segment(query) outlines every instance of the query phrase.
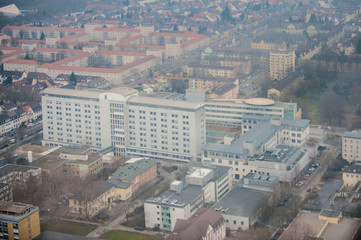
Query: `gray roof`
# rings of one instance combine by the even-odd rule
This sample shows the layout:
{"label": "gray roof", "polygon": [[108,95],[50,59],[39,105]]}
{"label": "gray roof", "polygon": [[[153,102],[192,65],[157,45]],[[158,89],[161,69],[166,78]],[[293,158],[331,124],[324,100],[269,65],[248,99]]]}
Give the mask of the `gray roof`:
{"label": "gray roof", "polygon": [[206,238],[208,229],[210,225],[214,228],[218,228],[225,221],[222,215],[218,213],[211,209],[201,208],[188,220],[184,219],[177,219],[174,229],[173,233],[165,239],[170,240],[196,240]]}
{"label": "gray roof", "polygon": [[284,163],[291,160],[293,155],[296,154],[299,149],[298,147],[283,145],[279,145],[274,149],[270,149],[265,151],[263,154],[259,155],[257,154],[253,156],[248,160],[252,161],[256,161],[254,160],[260,161],[271,162],[275,162]]}
{"label": "gray roof", "polygon": [[117,188],[127,188],[131,185],[131,181],[142,173],[144,172],[156,164],[156,161],[148,159],[142,159],[132,163],[130,163],[124,166],[120,167],[111,175],[111,179],[107,180],[107,182],[113,185]]}
{"label": "gray roof", "polygon": [[202,186],[196,185],[188,185],[179,193],[175,192],[177,191],[168,190],[166,191],[162,194],[157,197],[153,197],[146,200],[147,203],[161,204],[168,205],[178,207],[184,207],[189,204],[191,203],[201,195],[203,195],[202,188]]}
{"label": "gray roof", "polygon": [[282,120],[281,123],[282,125],[286,125],[292,127],[298,127],[305,128],[309,126],[310,124],[310,120],[306,119],[296,119],[292,120]]}
{"label": "gray roof", "polygon": [[243,147],[243,143],[248,142],[254,142],[257,149],[263,144],[267,141],[274,136],[275,132],[278,130],[278,126],[272,125],[270,121],[261,121],[257,123],[254,127],[243,135],[233,141],[231,145],[227,145],[216,143],[209,143],[204,146],[202,150],[209,151],[213,151],[229,153],[238,154],[245,154],[246,152],[245,148]]}
{"label": "gray roof", "polygon": [[361,165],[348,165],[350,166],[346,166],[343,171],[343,172],[348,173],[350,173],[361,174]]}
{"label": "gray roof", "polygon": [[258,208],[259,204],[263,198],[267,193],[257,190],[240,187],[236,186],[223,198],[212,208],[217,209],[221,207],[224,209],[229,209],[225,212],[221,212],[222,215],[227,215],[243,217],[250,217],[254,216]]}
{"label": "gray roof", "polygon": [[353,130],[355,131],[348,131],[344,133],[344,137],[351,138],[361,139],[361,131],[357,130]]}
{"label": "gray roof", "polygon": [[32,170],[39,170],[39,168],[37,167],[33,167],[21,165],[10,164],[6,164],[5,166],[0,167],[0,177],[2,177],[12,172],[26,172]]}

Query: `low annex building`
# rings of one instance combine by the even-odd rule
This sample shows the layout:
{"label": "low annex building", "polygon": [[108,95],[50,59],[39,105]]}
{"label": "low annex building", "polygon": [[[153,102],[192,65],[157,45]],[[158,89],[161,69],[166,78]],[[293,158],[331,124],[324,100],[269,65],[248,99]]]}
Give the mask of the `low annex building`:
{"label": "low annex building", "polygon": [[77,193],[69,199],[69,211],[72,213],[78,214],[87,218],[91,218],[97,214],[111,203],[114,195],[114,187],[110,184],[104,181],[98,181]]}
{"label": "low annex building", "polygon": [[168,240],[188,240],[192,239],[203,240],[223,240],[226,236],[226,230],[225,221],[222,215],[214,211],[213,209],[201,208],[188,220],[180,219],[177,220],[174,230],[172,234],[165,239]]}
{"label": "low annex building", "polygon": [[140,159],[134,162],[129,163],[119,168],[112,174],[107,182],[115,188],[114,193],[114,200],[126,200],[130,198],[135,194],[137,190],[148,184],[157,178],[157,165],[156,161],[148,159]]}
{"label": "low annex building", "polygon": [[156,226],[165,231],[173,231],[175,227],[177,219],[188,219],[199,209],[206,203],[216,202],[230,191],[232,184],[231,168],[225,167],[216,166],[208,167],[202,166],[204,167],[195,167],[189,171],[183,181],[175,181],[170,184],[170,189],[158,196],[147,199],[144,204],[145,220],[145,226],[148,228],[152,228]]}
{"label": "low annex building", "polygon": [[32,166],[38,167],[49,173],[62,172],[77,176],[84,177],[99,172],[103,167],[103,161],[101,156],[97,154],[92,152],[92,148],[88,146],[70,145],[71,146],[57,147],[50,152],[46,155],[38,159],[31,163],[31,167]]}

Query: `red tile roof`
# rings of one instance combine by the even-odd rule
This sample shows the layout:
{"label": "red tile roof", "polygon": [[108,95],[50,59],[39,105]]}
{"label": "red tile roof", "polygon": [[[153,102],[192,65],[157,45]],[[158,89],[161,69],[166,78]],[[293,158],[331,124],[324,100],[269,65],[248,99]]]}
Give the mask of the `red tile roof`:
{"label": "red tile roof", "polygon": [[55,31],[53,30],[60,31],[69,31],[78,32],[82,32],[85,30],[81,28],[75,28],[57,27],[44,27],[26,26],[6,26],[2,29],[22,30],[26,30],[43,31]]}
{"label": "red tile roof", "polygon": [[99,31],[114,32],[140,32],[140,30],[139,29],[125,28],[96,28],[95,31]]}
{"label": "red tile roof", "polygon": [[19,59],[11,59],[9,60],[5,63],[20,64],[30,64],[34,65],[38,64],[37,62],[33,60]]}
{"label": "red tile roof", "polygon": [[146,53],[142,52],[131,52],[115,51],[111,51],[100,50],[96,51],[97,54],[114,55],[119,55],[136,56],[146,56]]}
{"label": "red tile roof", "polygon": [[68,42],[66,41],[71,40],[81,37],[88,35],[86,32],[82,32],[72,35],[67,36],[60,39],[59,42]]}

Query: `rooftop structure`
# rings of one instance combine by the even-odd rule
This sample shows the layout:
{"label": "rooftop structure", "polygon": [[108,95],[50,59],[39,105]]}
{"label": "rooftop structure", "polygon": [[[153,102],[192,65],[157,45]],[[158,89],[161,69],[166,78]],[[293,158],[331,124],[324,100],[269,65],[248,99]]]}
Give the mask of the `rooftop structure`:
{"label": "rooftop structure", "polygon": [[262,191],[236,186],[212,208],[223,215],[226,221],[226,227],[228,227],[232,230],[237,230],[240,228],[243,230],[248,230],[255,222],[257,218],[259,204],[266,195],[266,193]]}
{"label": "rooftop structure", "polygon": [[[184,181],[176,181],[172,182],[169,189],[159,196],[150,198],[146,200],[144,205],[145,211],[146,227],[154,227],[154,224],[167,231],[173,231],[177,219],[188,219],[205,203],[216,202],[231,190],[232,182],[231,169],[227,167],[220,167],[216,166],[208,167],[193,167],[187,174]],[[162,212],[161,217],[159,216],[160,212]]]}
{"label": "rooftop structure", "polygon": [[19,239],[27,239],[31,240],[40,234],[39,208],[33,205],[15,202],[8,202],[0,201],[0,221],[5,228],[2,231],[3,236],[7,236],[9,240],[10,239],[16,239],[15,236]]}
{"label": "rooftop structure", "polygon": [[290,103],[276,102],[272,100],[268,99],[260,98],[254,98],[252,99],[210,99],[205,102],[206,118],[207,125],[208,124],[232,127],[238,127],[242,126],[242,123],[245,118],[257,116],[275,119],[285,119],[292,120],[296,118],[297,108],[297,103]]}
{"label": "rooftop structure", "polygon": [[102,158],[97,154],[92,152],[91,147],[87,146],[74,145],[72,146],[58,147],[54,149],[44,156],[43,156],[31,163],[31,166],[35,166],[40,168],[50,173],[53,172],[62,171],[82,177],[95,173],[102,169],[103,165]]}
{"label": "rooftop structure", "polygon": [[112,185],[116,188],[115,198],[118,199],[125,200],[129,198],[140,188],[156,179],[157,175],[157,165],[156,161],[149,159],[139,159],[133,162],[129,163],[119,168],[110,176],[107,182]]}

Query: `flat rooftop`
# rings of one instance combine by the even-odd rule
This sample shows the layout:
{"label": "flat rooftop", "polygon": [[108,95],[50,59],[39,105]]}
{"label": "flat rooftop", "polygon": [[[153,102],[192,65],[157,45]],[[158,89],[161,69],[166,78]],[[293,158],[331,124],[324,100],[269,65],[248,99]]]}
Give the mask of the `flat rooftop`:
{"label": "flat rooftop", "polygon": [[226,215],[244,217],[252,217],[257,211],[260,203],[267,193],[265,192],[253,189],[245,188],[239,186],[235,186],[232,190],[219,201],[213,208],[215,210],[222,213],[222,215]]}
{"label": "flat rooftop", "polygon": [[348,165],[350,166],[345,166],[344,170],[343,171],[343,172],[348,173],[361,174],[361,165]]}
{"label": "flat rooftop", "polygon": [[252,161],[256,161],[275,162],[283,163],[286,162],[298,149],[298,148],[291,146],[283,145],[279,145],[274,149],[270,150],[266,150],[262,155],[256,155],[252,156],[249,160]]}
{"label": "flat rooftop", "polygon": [[16,202],[0,201],[0,220],[3,221],[16,221],[18,222],[27,217],[31,214],[39,210],[38,207],[28,204],[27,204]]}
{"label": "flat rooftop", "polygon": [[[100,157],[99,155],[95,154],[88,154],[89,150],[90,150],[89,146],[81,146],[77,147],[61,147],[41,157],[30,164],[32,166],[50,170],[55,169],[59,167],[66,162],[78,164],[83,164],[87,165],[99,159]],[[62,154],[77,155],[87,155],[88,159],[86,160],[75,160],[64,158],[60,158],[61,153]]]}
{"label": "flat rooftop", "polygon": [[16,164],[7,164],[1,167],[0,168],[0,177],[6,176],[7,175],[12,172],[25,172],[35,170],[39,170],[39,168],[34,166],[14,165]]}
{"label": "flat rooftop", "polygon": [[200,103],[189,102],[185,101],[180,101],[168,99],[156,98],[144,97],[138,96],[134,96],[129,99],[128,102],[130,105],[134,105],[138,104],[140,105],[147,106],[168,107],[178,109],[195,110],[204,106]]}
{"label": "flat rooftop", "polygon": [[179,194],[175,191],[169,190],[166,191],[162,194],[157,197],[153,197],[146,200],[147,203],[151,203],[156,204],[173,206],[178,207],[184,207],[189,204],[190,204],[196,199],[203,194],[202,191],[202,186],[194,185],[187,185]]}
{"label": "flat rooftop", "polygon": [[361,130],[354,130],[352,131],[347,131],[344,133],[344,137],[357,139],[361,139]]}
{"label": "flat rooftop", "polygon": [[202,178],[206,175],[212,172],[212,170],[211,169],[203,168],[195,168],[195,169],[192,173],[191,172],[188,176],[192,178]]}
{"label": "flat rooftop", "polygon": [[137,93],[138,91],[134,89],[127,87],[118,87],[118,88],[103,90],[105,89],[86,89],[78,90],[74,89],[56,88],[47,88],[41,93],[46,94],[56,95],[69,96],[76,97],[93,98],[97,99],[99,98],[99,94],[108,92],[113,93],[115,93],[124,96],[128,96]]}

